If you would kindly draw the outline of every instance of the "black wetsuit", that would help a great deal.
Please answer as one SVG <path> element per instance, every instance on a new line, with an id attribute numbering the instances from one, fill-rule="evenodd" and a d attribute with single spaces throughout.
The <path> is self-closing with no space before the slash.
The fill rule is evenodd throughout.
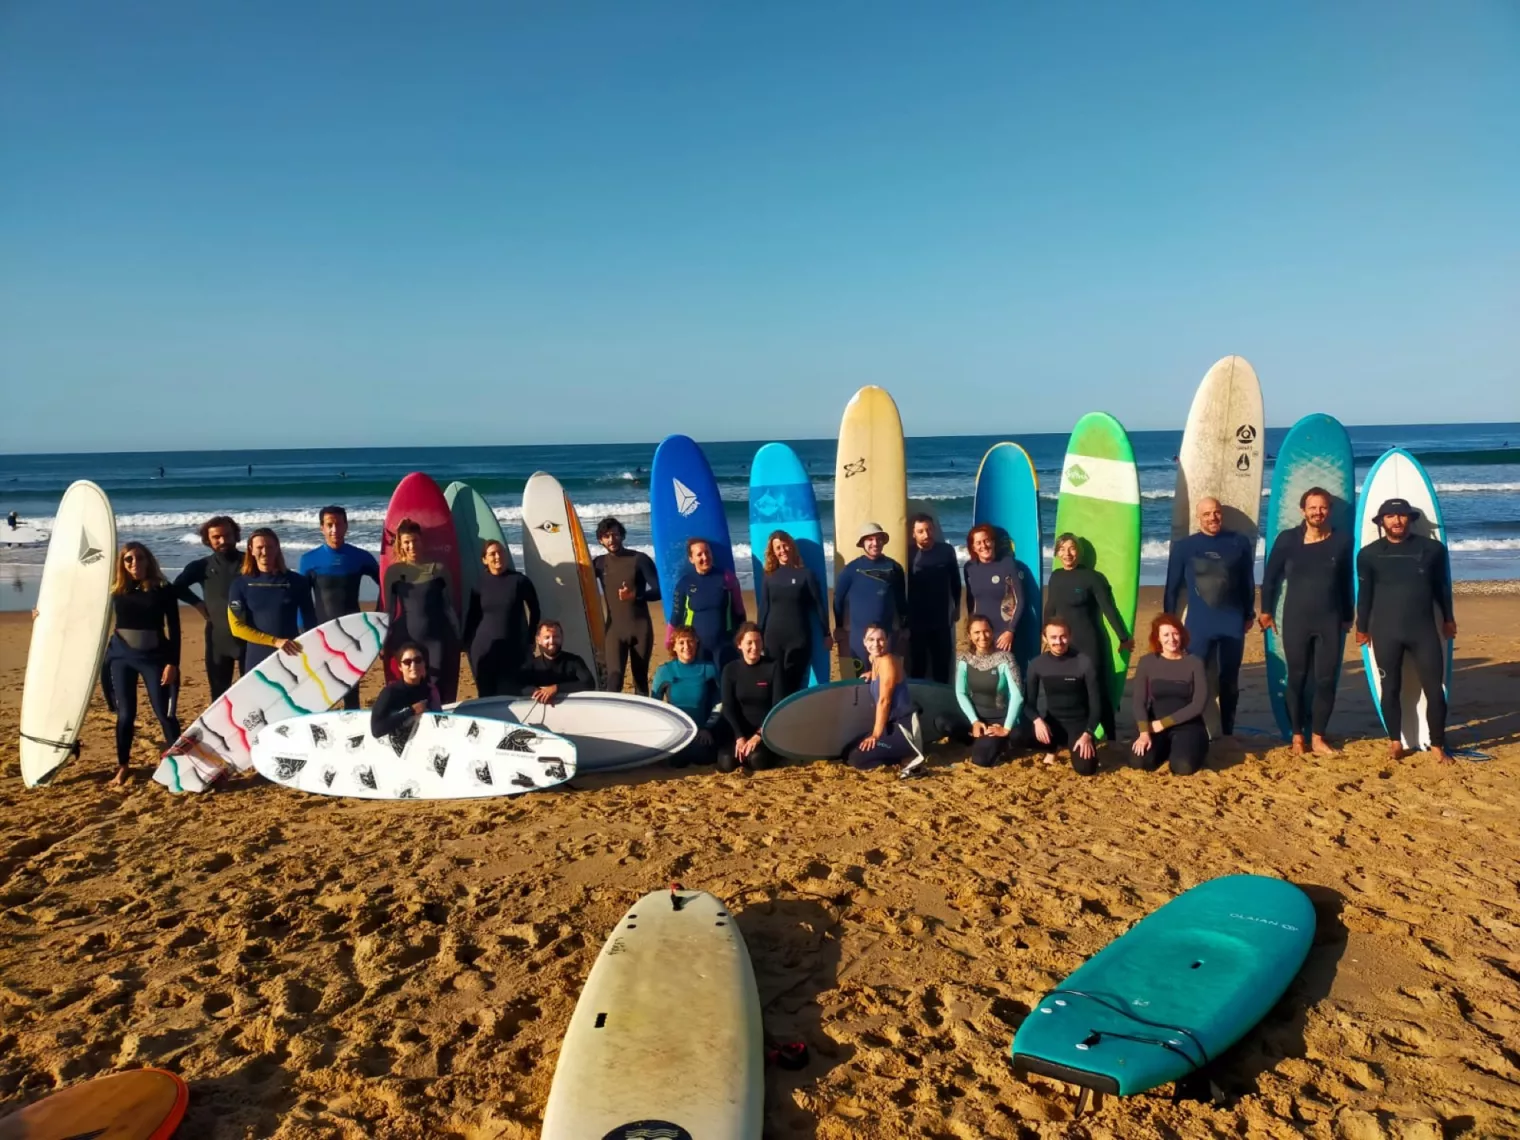
<path id="1" fill-rule="evenodd" d="M 1097 669 L 1100 682 L 1100 723 L 1108 739 L 1114 739 L 1116 726 L 1110 681 L 1115 669 L 1109 638 L 1105 634 L 1102 624 L 1105 618 L 1121 641 L 1129 640 L 1130 634 L 1113 598 L 1110 584 L 1103 574 L 1093 569 L 1079 566 L 1069 571 L 1063 568 L 1052 570 L 1044 592 L 1043 620 L 1059 618 L 1068 624 L 1070 631 L 1070 649 L 1088 657 Z"/>
<path id="2" fill-rule="evenodd" d="M 592 671 L 580 657 L 572 653 L 561 651 L 552 659 L 535 654 L 524 662 L 514 680 L 516 695 L 530 696 L 540 687 L 557 686 L 557 696 L 593 691 L 597 686 Z"/>
<path id="3" fill-rule="evenodd" d="M 913 544 L 908 554 L 908 676 L 915 679 L 929 679 L 939 683 L 950 683 L 955 654 L 955 620 L 960 608 L 961 590 L 960 568 L 955 550 L 949 543 L 938 541 L 925 550 Z"/>
<path id="4" fill-rule="evenodd" d="M 625 671 L 630 670 L 635 694 L 643 696 L 649 695 L 649 673 L 653 643 L 653 629 L 648 602 L 661 600 L 657 570 L 647 554 L 625 548 L 618 553 L 605 553 L 594 558 L 592 564 L 606 604 L 605 656 L 606 664 L 605 690 L 621 693 Z M 625 602 L 619 599 L 618 591 L 624 584 L 634 591 L 634 599 Z"/>
<path id="5" fill-rule="evenodd" d="M 767 654 L 777 665 L 777 700 L 807 687 L 812 663 L 815 638 L 828 636 L 829 624 L 826 590 L 807 566 L 780 565 L 762 578 L 757 604 L 760 625 Z"/>
<path id="6" fill-rule="evenodd" d="M 384 585 L 384 593 L 391 621 L 387 642 L 388 652 L 409 639 L 424 647 L 428 660 L 428 675 L 436 685 L 443 703 L 452 703 L 457 696 L 461 642 L 459 624 L 452 600 L 452 583 L 445 568 L 435 563 L 397 563 L 389 567 Z"/>
<path id="7" fill-rule="evenodd" d="M 112 595 L 115 631 L 108 645 L 103 681 L 108 679 L 105 696 L 117 715 L 115 737 L 118 766 L 127 767 L 135 734 L 137 682 L 140 677 L 162 734 L 165 747 L 178 739 L 181 730 L 176 713 L 178 685 L 163 685 L 161 676 L 166 665 L 179 666 L 181 641 L 178 592 L 169 584 L 153 584 L 143 588 L 132 587 L 126 594 Z"/>
<path id="8" fill-rule="evenodd" d="M 1447 551 L 1443 543 L 1413 533 L 1397 544 L 1384 537 L 1362 547 L 1357 559 L 1358 590 L 1356 603 L 1358 632 L 1369 633 L 1381 678 L 1381 714 L 1390 739 L 1400 739 L 1402 718 L 1401 695 L 1403 661 L 1406 650 L 1413 658 L 1427 705 L 1426 717 L 1432 746 L 1445 747 L 1446 704 L 1444 692 L 1446 654 L 1435 620 L 1437 609 L 1443 622 L 1455 621 Z"/>
<path id="9" fill-rule="evenodd" d="M 1223 735 L 1232 735 L 1239 698 L 1239 672 L 1243 658 L 1245 630 L 1255 617 L 1254 542 L 1243 534 L 1223 530 L 1213 536 L 1200 532 L 1171 543 L 1166 584 L 1163 597 L 1163 611 L 1176 614 L 1179 603 L 1187 606 L 1184 623 L 1190 635 L 1189 652 L 1217 665 L 1219 718 Z"/>
<path id="10" fill-rule="evenodd" d="M 204 636 L 206 670 L 212 700 L 219 698 L 231 685 L 244 660 L 245 643 L 233 635 L 228 624 L 227 606 L 228 592 L 233 581 L 241 572 L 242 552 L 232 549 L 221 553 L 213 553 L 189 563 L 175 579 L 173 586 L 179 598 L 192 606 L 204 606 L 207 615 Z M 199 596 L 192 590 L 196 586 L 201 587 Z"/>
<path id="11" fill-rule="evenodd" d="M 400 733 L 409 734 L 417 716 L 411 706 L 420 701 L 427 702 L 428 708 L 435 711 L 440 708 L 439 695 L 431 680 L 416 684 L 400 681 L 391 681 L 379 693 L 371 710 L 370 733 L 376 738 Z"/>
<path id="12" fill-rule="evenodd" d="M 736 740 L 747 739 L 759 733 L 767 715 L 780 697 L 778 693 L 780 674 L 779 664 L 768 657 L 752 665 L 741 659 L 730 662 L 723 670 L 721 681 L 722 714 Z M 771 767 L 777 759 L 761 742 L 749 756 L 747 766 L 757 770 Z M 720 757 L 717 764 L 721 770 L 731 770 L 734 764 Z M 732 761 L 733 753 L 730 749 L 727 760 Z"/>
<path id="13" fill-rule="evenodd" d="M 517 675 L 533 652 L 534 636 L 540 617 L 539 599 L 531 582 L 523 573 L 509 571 L 496 576 L 488 571 L 481 574 L 471 592 L 467 608 L 463 637 L 479 696 L 505 696 L 512 692 Z"/>
<path id="14" fill-rule="evenodd" d="M 1151 749 L 1142 756 L 1129 755 L 1130 767 L 1153 771 L 1163 763 L 1169 763 L 1173 775 L 1191 775 L 1206 763 L 1210 740 L 1202 715 L 1208 698 L 1206 673 L 1202 659 L 1187 653 L 1175 661 L 1156 654 L 1148 654 L 1138 662 L 1131 694 L 1132 712 L 1139 732 L 1151 734 Z M 1154 722 L 1161 722 L 1161 731 L 1153 731 Z"/>
<path id="15" fill-rule="evenodd" d="M 1286 587 L 1277 628 L 1287 666 L 1286 704 L 1292 733 L 1324 735 L 1335 702 L 1337 677 L 1343 649 L 1343 629 L 1353 621 L 1353 557 L 1350 534 L 1336 531 L 1317 543 L 1305 542 L 1306 523 L 1280 533 L 1273 544 L 1263 575 L 1261 605 L 1263 614 L 1276 615 L 1280 592 Z M 1312 702 L 1304 701 L 1304 690 L 1312 668 L 1313 679 Z"/>
<path id="16" fill-rule="evenodd" d="M 1037 717 L 1045 721 L 1051 738 L 1047 748 L 1052 751 L 1074 745 L 1084 733 L 1093 733 L 1098 726 L 1101 687 L 1093 664 L 1086 655 L 1069 651 L 1060 658 L 1045 652 L 1032 661 L 1027 669 L 1025 706 L 1031 721 Z M 1085 761 L 1072 750 L 1071 765 L 1081 775 L 1094 775 L 1097 770 L 1097 756 Z"/>

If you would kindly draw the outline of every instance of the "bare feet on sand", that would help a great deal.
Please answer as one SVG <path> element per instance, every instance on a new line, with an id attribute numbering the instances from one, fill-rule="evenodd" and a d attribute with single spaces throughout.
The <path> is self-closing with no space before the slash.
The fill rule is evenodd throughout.
<path id="1" fill-rule="evenodd" d="M 1446 751 L 1443 747 L 1433 745 L 1430 750 L 1432 754 L 1439 764 L 1446 765 L 1452 765 L 1455 761 Z"/>
<path id="2" fill-rule="evenodd" d="M 1400 740 L 1390 740 L 1389 745 L 1389 758 L 1394 761 L 1398 761 L 1403 759 L 1405 755 L 1405 751 Z"/>
<path id="3" fill-rule="evenodd" d="M 1302 734 L 1293 734 L 1291 741 L 1291 754 L 1300 756 L 1305 754 L 1305 744 Z"/>
<path id="4" fill-rule="evenodd" d="M 1316 734 L 1312 736 L 1312 749 L 1315 754 L 1323 756 L 1331 756 L 1338 755 L 1337 750 L 1327 742 L 1323 736 Z"/>
<path id="5" fill-rule="evenodd" d="M 128 781 L 128 769 L 123 767 L 119 767 L 114 777 L 109 781 L 107 786 L 120 788 L 126 786 Z"/>
<path id="6" fill-rule="evenodd" d="M 1043 764 L 1047 766 L 1054 766 L 1056 763 L 1056 755 L 1053 753 L 1046 753 L 1042 759 Z"/>

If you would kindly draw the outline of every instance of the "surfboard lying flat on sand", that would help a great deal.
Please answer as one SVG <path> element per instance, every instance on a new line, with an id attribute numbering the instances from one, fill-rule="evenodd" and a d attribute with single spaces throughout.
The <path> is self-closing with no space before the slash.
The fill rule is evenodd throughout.
<path id="1" fill-rule="evenodd" d="M 262 727 L 290 718 L 324 711 L 345 697 L 378 656 L 390 623 L 384 614 L 366 611 L 340 617 L 299 635 L 300 656 L 273 652 L 234 684 L 188 727 L 163 757 L 152 778 L 173 792 L 201 792 L 228 775 L 252 769 L 252 739 Z"/>
<path id="2" fill-rule="evenodd" d="M 866 736 L 874 726 L 875 708 L 867 682 L 847 680 L 809 688 L 785 698 L 770 711 L 761 729 L 765 745 L 778 754 L 793 760 L 836 759 L 854 742 Z M 920 729 L 924 744 L 932 743 L 950 732 L 970 731 L 952 686 L 928 681 L 909 681 L 909 693 L 920 716 Z"/>
<path id="3" fill-rule="evenodd" d="M 716 568 L 727 572 L 735 569 L 728 523 L 719 488 L 701 446 L 683 434 L 667 436 L 656 449 L 651 466 L 650 485 L 651 527 L 662 600 L 667 623 L 672 615 L 678 579 L 691 569 L 686 544 L 689 538 L 701 537 L 709 542 Z"/>
<path id="4" fill-rule="evenodd" d="M 515 721 L 546 730 L 570 741 L 576 748 L 578 772 L 582 774 L 630 769 L 653 763 L 683 749 L 696 737 L 697 727 L 686 713 L 666 702 L 624 693 L 577 693 L 559 697 L 551 704 L 538 703 L 529 698 L 491 697 L 460 702 L 453 710 L 458 713 Z"/>
<path id="5" fill-rule="evenodd" d="M 471 589 L 482 574 L 487 572 L 481 560 L 485 545 L 492 541 L 501 542 L 504 551 L 506 564 L 510 569 L 513 565 L 511 551 L 499 522 L 483 497 L 466 483 L 456 481 L 445 487 L 444 496 L 449 507 L 459 553 L 461 609 L 459 616 L 463 620 Z"/>
<path id="6" fill-rule="evenodd" d="M 522 507 L 523 571 L 533 584 L 539 599 L 542 619 L 559 621 L 563 628 L 563 649 L 582 658 L 600 685 L 603 671 L 604 622 L 590 553 L 575 507 L 557 479 L 542 471 L 529 478 L 524 490 Z"/>
<path id="7" fill-rule="evenodd" d="M 1197 531 L 1196 512 L 1200 499 L 1213 496 L 1221 502 L 1224 529 L 1246 535 L 1254 544 L 1258 535 L 1265 443 L 1265 421 L 1260 383 L 1251 365 L 1240 356 L 1228 356 L 1212 365 L 1194 395 L 1179 455 L 1171 538 L 1175 541 Z"/>
<path id="8" fill-rule="evenodd" d="M 72 755 L 99 672 L 112 617 L 110 587 L 115 564 L 116 534 L 114 517 L 107 495 L 94 483 L 78 480 L 67 489 L 59 505 L 45 558 L 27 658 L 20 721 L 20 761 L 24 782 L 29 788 L 50 781 Z"/>
<path id="9" fill-rule="evenodd" d="M 32 524 L 21 523 L 13 528 L 0 520 L 0 545 L 14 545 L 19 546 L 39 544 L 48 540 L 50 533 Z"/>
<path id="10" fill-rule="evenodd" d="M 1297 887 L 1279 879 L 1250 875 L 1233 875 L 1208 881 L 1165 904 L 1096 954 L 1032 1009 L 1018 1029 L 1011 1048 L 1015 1067 L 1101 1092 L 1129 1096 L 1181 1078 L 1213 1060 L 1257 1025 L 1279 1000 L 1307 958 L 1317 921 L 1310 899 Z"/>
<path id="11" fill-rule="evenodd" d="M 845 407 L 838 437 L 834 492 L 835 576 L 862 551 L 855 547 L 860 529 L 869 522 L 885 527 L 889 537 L 884 553 L 906 569 L 906 556 L 911 538 L 907 532 L 907 488 L 904 439 L 900 413 L 890 394 L 878 386 L 866 386 L 857 391 Z"/>
<path id="12" fill-rule="evenodd" d="M 455 712 L 425 713 L 408 730 L 377 738 L 370 733 L 369 710 L 326 713 L 289 720 L 262 729 L 253 741 L 253 764 L 260 774 L 274 782 L 309 793 L 376 799 L 457 799 L 507 796 L 552 787 L 574 777 L 577 757 L 572 744 L 549 732 L 515 723 Z"/>
<path id="13" fill-rule="evenodd" d="M 1367 474 L 1356 507 L 1357 551 L 1382 536 L 1371 515 L 1386 498 L 1404 497 L 1422 516 L 1411 524 L 1409 532 L 1445 542 L 1444 518 L 1434 487 L 1422 464 L 1404 449 L 1392 448 L 1379 458 Z M 1410 749 L 1428 749 L 1430 745 L 1427 706 L 1413 658 L 1406 654 L 1402 666 L 1401 707 L 1402 723 L 1399 728 L 1403 745 Z M 1362 657 L 1374 704 L 1382 716 L 1380 706 L 1382 679 L 1373 646 L 1362 646 Z M 1453 642 L 1445 641 L 1445 691 L 1449 703 L 1452 677 Z M 1438 606 L 1431 615 L 1439 634 L 1444 619 Z M 1449 552 L 1446 576 L 1450 579 Z"/>
<path id="14" fill-rule="evenodd" d="M 0 1140 L 167 1140 L 174 1135 L 188 1107 L 188 1087 L 179 1076 L 161 1069 L 147 1068 L 119 1073 L 76 1084 L 52 1094 L 0 1120 Z"/>
<path id="15" fill-rule="evenodd" d="M 762 1020 L 754 973 L 743 937 L 723 902 L 705 892 L 671 889 L 646 894 L 621 918 L 595 961 L 565 1034 L 545 1112 L 542 1140 L 759 1140 L 762 1134 L 764 1085 Z"/>
<path id="16" fill-rule="evenodd" d="M 1355 536 L 1353 521 L 1355 497 L 1354 452 L 1348 433 L 1338 420 L 1325 414 L 1311 414 L 1300 419 L 1287 434 L 1276 455 L 1264 531 L 1268 559 L 1279 535 L 1300 525 L 1303 520 L 1299 502 L 1304 493 L 1315 486 L 1332 494 L 1330 525 L 1333 531 Z M 1269 698 L 1279 731 L 1286 740 L 1292 735 L 1287 708 L 1287 663 L 1280 631 L 1289 585 L 1283 584 L 1273 616 L 1278 629 L 1265 632 L 1265 645 Z M 1338 664 L 1344 655 L 1344 634 L 1333 648 Z M 1312 708 L 1312 686 L 1307 686 L 1303 697 L 1306 710 Z M 1354 566 L 1346 571 L 1354 577 Z"/>
<path id="17" fill-rule="evenodd" d="M 1044 573 L 1043 538 L 1040 516 L 1038 475 L 1026 450 L 1017 444 L 1005 441 L 994 445 L 985 455 L 978 472 L 973 507 L 974 525 L 990 524 L 1000 529 L 1012 543 L 1015 560 L 1029 572 L 1024 577 L 1025 611 L 1015 632 L 1015 656 L 1022 666 L 1039 653 Z"/>
<path id="18" fill-rule="evenodd" d="M 780 443 L 767 443 L 756 452 L 750 471 L 749 500 L 750 545 L 757 606 L 761 595 L 767 547 L 771 534 L 778 530 L 787 532 L 796 543 L 803 562 L 812 571 L 827 604 L 828 588 L 827 563 L 824 553 L 821 526 L 814 491 L 805 467 L 790 446 Z M 819 624 L 815 621 L 810 685 L 825 684 L 830 679 L 830 653 Z"/>

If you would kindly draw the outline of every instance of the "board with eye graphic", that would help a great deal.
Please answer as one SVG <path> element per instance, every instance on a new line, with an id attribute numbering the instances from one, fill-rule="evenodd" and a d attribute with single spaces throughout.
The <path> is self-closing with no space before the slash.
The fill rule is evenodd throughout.
<path id="1" fill-rule="evenodd" d="M 272 782 L 309 793 L 376 799 L 457 799 L 508 796 L 552 787 L 573 778 L 577 769 L 574 744 L 545 730 L 511 722 L 444 712 L 423 714 L 409 729 L 379 737 L 371 736 L 369 711 L 329 713 L 292 719 L 264 728 L 254 740 L 252 752 L 254 768 Z"/>

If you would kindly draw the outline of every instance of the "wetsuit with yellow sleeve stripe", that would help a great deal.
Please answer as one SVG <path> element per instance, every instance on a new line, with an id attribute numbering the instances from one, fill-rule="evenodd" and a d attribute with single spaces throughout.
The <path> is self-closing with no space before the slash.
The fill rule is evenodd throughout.
<path id="1" fill-rule="evenodd" d="M 296 637 L 302 628 L 312 628 L 316 623 L 310 587 L 306 577 L 291 571 L 239 575 L 228 591 L 228 622 L 233 635 L 248 643 L 243 666 L 249 671 L 273 652 L 277 641 Z"/>

